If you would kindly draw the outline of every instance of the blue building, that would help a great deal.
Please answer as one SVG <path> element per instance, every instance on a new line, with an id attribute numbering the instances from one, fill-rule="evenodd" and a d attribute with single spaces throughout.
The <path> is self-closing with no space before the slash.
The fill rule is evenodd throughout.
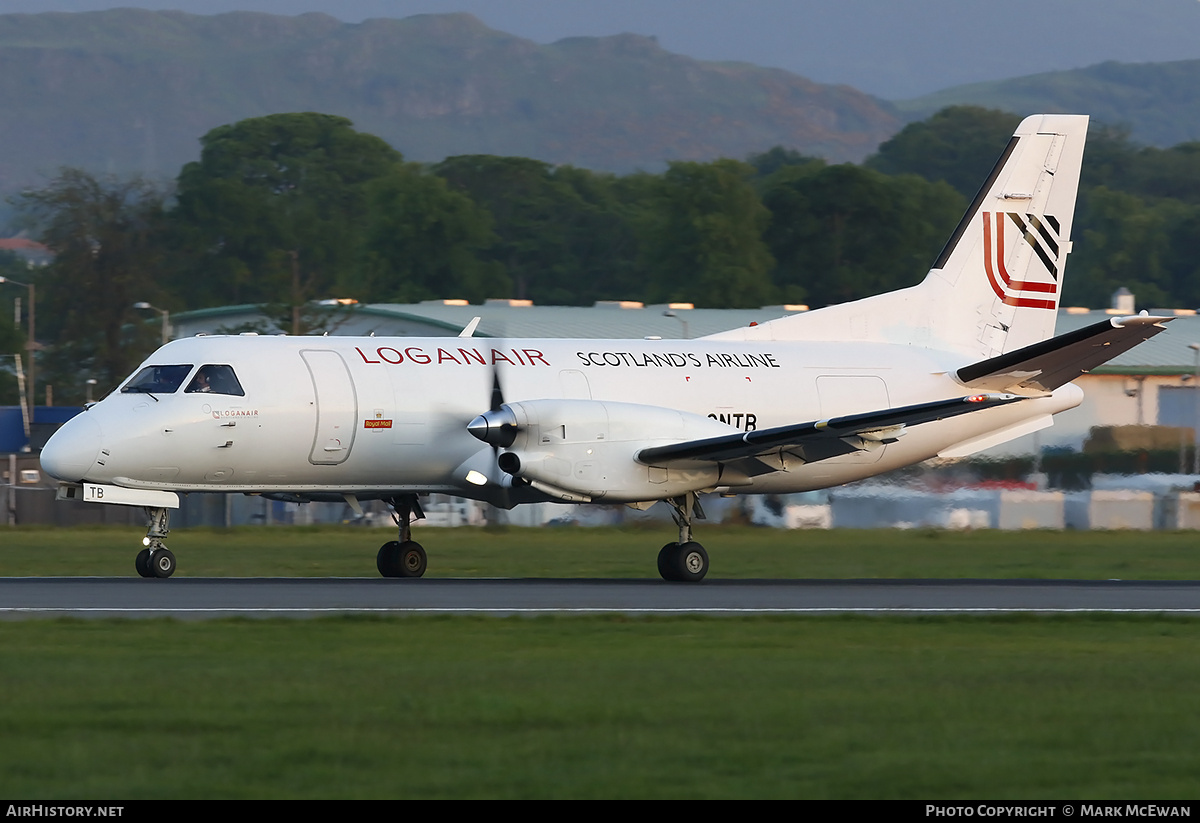
<path id="1" fill-rule="evenodd" d="M 0 454 L 19 453 L 29 451 L 38 452 L 57 428 L 83 410 L 79 407 L 67 406 L 41 406 L 35 407 L 34 419 L 31 423 L 29 439 L 25 435 L 21 406 L 0 406 Z"/>

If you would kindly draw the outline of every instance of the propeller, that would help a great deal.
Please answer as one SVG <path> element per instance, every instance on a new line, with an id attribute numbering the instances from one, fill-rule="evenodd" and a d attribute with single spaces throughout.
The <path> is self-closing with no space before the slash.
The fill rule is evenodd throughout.
<path id="1" fill-rule="evenodd" d="M 517 419 L 513 411 L 504 404 L 503 392 L 496 367 L 493 364 L 493 383 L 490 410 L 474 418 L 467 426 L 468 432 L 481 441 L 492 446 L 498 457 L 498 450 L 512 445 L 515 440 L 518 429 Z"/>
<path id="2" fill-rule="evenodd" d="M 478 440 L 492 447 L 491 471 L 485 476 L 480 476 L 478 484 L 489 483 L 500 487 L 499 493 L 500 505 L 511 509 L 510 491 L 514 483 L 521 483 L 513 475 L 519 468 L 520 461 L 515 454 L 501 453 L 501 450 L 512 445 L 519 431 L 517 418 L 512 409 L 505 405 L 503 389 L 499 374 L 499 369 L 493 359 L 491 366 L 492 381 L 489 410 L 477 416 L 467 424 L 467 431 Z"/>
<path id="3" fill-rule="evenodd" d="M 511 410 L 505 407 L 503 392 L 499 377 L 499 371 L 493 355 L 491 364 L 492 384 L 489 411 L 476 417 L 468 423 L 467 429 L 470 434 L 483 442 L 492 446 L 494 452 L 498 453 L 499 448 L 507 447 L 514 442 L 516 434 L 516 419 Z M 481 316 L 475 316 L 458 337 L 472 337 L 480 324 Z"/>

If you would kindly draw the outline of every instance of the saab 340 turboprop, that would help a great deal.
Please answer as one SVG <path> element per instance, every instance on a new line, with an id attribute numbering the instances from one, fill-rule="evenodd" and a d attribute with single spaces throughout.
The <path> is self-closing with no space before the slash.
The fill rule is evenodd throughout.
<path id="1" fill-rule="evenodd" d="M 1079 405 L 1083 392 L 1069 381 L 1162 330 L 1161 317 L 1117 317 L 1053 338 L 1087 128 L 1085 116 L 1037 115 L 1023 121 L 923 282 L 909 288 L 693 340 L 479 339 L 470 327 L 457 338 L 206 336 L 176 340 L 161 347 L 116 391 L 65 424 L 40 455 L 45 470 L 62 482 L 59 497 L 146 507 L 149 525 L 135 568 L 145 577 L 169 577 L 177 562 L 163 542 L 179 493 L 238 492 L 291 501 L 380 499 L 393 506 L 400 533 L 378 551 L 378 570 L 387 577 L 421 577 L 427 554 L 409 532 L 422 495 L 444 492 L 507 507 L 538 501 L 671 506 L 680 531 L 658 554 L 659 573 L 668 580 L 699 581 L 709 569 L 708 553 L 691 536 L 700 493 L 752 494 L 800 492 L 859 480 L 937 456 L 965 456 L 1050 425 L 1054 414 Z"/>

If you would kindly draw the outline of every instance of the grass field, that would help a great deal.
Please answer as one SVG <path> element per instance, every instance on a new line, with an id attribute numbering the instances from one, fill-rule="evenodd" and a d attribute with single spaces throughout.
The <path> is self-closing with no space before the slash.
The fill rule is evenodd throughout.
<path id="1" fill-rule="evenodd" d="M 435 797 L 709 797 L 1057 799 L 1195 798 L 1200 770 L 1195 685 L 1200 679 L 1200 621 L 1165 617 L 837 618 L 613 618 L 331 618 L 312 620 L 125 621 L 21 620 L 0 624 L 0 797 L 48 799 Z M 716 577 L 959 577 L 1200 579 L 1196 534 L 1066 532 L 791 532 L 713 527 L 703 530 Z M 430 551 L 430 576 L 649 577 L 667 531 L 599 529 L 427 530 L 419 536 Z M 170 537 L 183 575 L 374 575 L 374 548 L 391 534 L 373 529 L 180 530 Z M 0 531 L 0 575 L 130 575 L 140 533 L 127 529 Z"/>
<path id="2" fill-rule="evenodd" d="M 623 619 L 614 617 L 533 619 L 437 618 L 276 621 L 36 621 L 0 623 L 3 696 L 0 707 L 0 795 L 10 798 L 662 797 L 935 798 L 1193 798 L 1200 764 L 1195 686 L 1200 678 L 1200 621 L 1149 618 L 995 619 Z"/>
<path id="3" fill-rule="evenodd" d="M 710 553 L 712 578 L 959 578 L 1200 579 L 1200 534 L 1193 532 L 1006 531 L 876 530 L 788 531 L 748 527 L 704 526 L 697 534 Z M 511 528 L 495 531 L 473 528 L 415 530 L 414 535 L 428 549 L 430 577 L 657 577 L 655 561 L 660 546 L 676 537 L 672 529 L 562 528 Z M 191 529 L 173 531 L 167 542 L 178 558 L 178 576 L 376 576 L 375 555 L 381 543 L 394 538 L 393 530 L 344 527 L 250 527 L 225 530 Z M 134 528 L 59 529 L 25 527 L 0 529 L 0 576 L 86 575 L 135 576 L 133 561 L 143 533 Z"/>

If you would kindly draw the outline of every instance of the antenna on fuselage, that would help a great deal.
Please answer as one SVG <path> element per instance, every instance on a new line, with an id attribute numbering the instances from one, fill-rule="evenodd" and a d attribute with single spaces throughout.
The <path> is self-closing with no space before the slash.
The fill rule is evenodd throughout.
<path id="1" fill-rule="evenodd" d="M 475 316 L 463 329 L 458 335 L 459 338 L 471 338 L 481 321 L 481 316 Z"/>

